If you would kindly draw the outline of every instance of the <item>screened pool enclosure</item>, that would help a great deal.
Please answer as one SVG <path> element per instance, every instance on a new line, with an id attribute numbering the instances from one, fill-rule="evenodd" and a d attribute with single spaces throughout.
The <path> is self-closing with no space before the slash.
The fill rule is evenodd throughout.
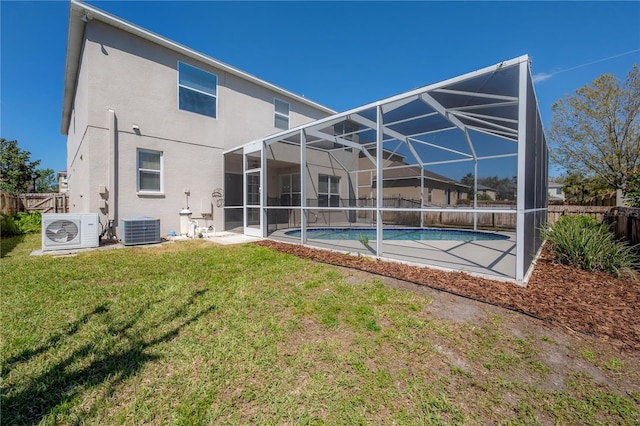
<path id="1" fill-rule="evenodd" d="M 467 272 L 525 284 L 542 242 L 539 229 L 546 222 L 548 150 L 538 109 L 527 55 L 341 113 L 255 141 L 225 153 L 225 228 L 251 235 L 323 248 Z"/>

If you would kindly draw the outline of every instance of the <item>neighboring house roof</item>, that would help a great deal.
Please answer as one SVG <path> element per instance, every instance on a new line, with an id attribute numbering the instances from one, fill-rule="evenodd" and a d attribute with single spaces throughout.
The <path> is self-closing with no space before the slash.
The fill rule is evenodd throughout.
<path id="1" fill-rule="evenodd" d="M 209 65 L 273 91 L 330 114 L 335 114 L 336 111 L 282 88 L 192 49 L 96 8 L 77 0 L 70 0 L 70 6 L 64 86 L 62 120 L 62 133 L 67 135 L 69 126 L 71 113 L 77 78 L 86 22 L 85 20 L 97 20 L 122 30 Z"/>
<path id="2" fill-rule="evenodd" d="M 477 187 L 478 190 L 481 191 L 488 191 L 497 192 L 497 190 L 495 189 L 484 185 L 478 184 Z"/>
<path id="3" fill-rule="evenodd" d="M 549 181 L 548 184 L 548 188 L 558 188 L 558 187 L 562 188 L 563 186 L 563 184 L 551 181 Z"/>
<path id="4" fill-rule="evenodd" d="M 398 162 L 393 162 L 387 166 L 388 168 L 383 171 L 383 180 L 387 181 L 391 180 L 412 179 L 420 179 L 421 173 L 421 168 L 416 166 L 402 167 L 406 163 Z M 425 169 L 423 172 L 423 177 L 428 180 L 444 183 L 457 188 L 460 190 L 467 190 L 468 186 L 459 183 L 452 179 Z"/>

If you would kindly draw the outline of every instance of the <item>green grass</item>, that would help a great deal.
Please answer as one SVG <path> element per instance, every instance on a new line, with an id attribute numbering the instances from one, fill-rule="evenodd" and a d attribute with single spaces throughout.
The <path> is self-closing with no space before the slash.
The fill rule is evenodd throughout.
<path id="1" fill-rule="evenodd" d="M 621 393 L 581 373 L 547 364 L 539 346 L 550 339 L 511 335 L 508 323 L 496 315 L 479 324 L 445 321 L 429 314 L 430 299 L 417 293 L 387 287 L 376 278 L 346 279 L 344 270 L 285 255 L 255 246 L 218 247 L 197 240 L 154 247 L 96 251 L 65 257 L 28 257 L 29 252 L 39 246 L 39 234 L 2 239 L 0 318 L 2 326 L 2 424 L 489 424 L 587 423 L 636 424 L 639 414 L 638 393 Z M 621 380 L 637 371 L 637 363 L 609 356 L 602 370 Z M 550 390 L 544 387 L 548 376 L 561 373 L 567 380 L 566 390 Z"/>

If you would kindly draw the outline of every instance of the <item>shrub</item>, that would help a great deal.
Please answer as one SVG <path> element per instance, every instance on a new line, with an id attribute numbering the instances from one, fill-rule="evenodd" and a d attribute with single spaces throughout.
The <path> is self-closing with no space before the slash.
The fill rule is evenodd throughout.
<path id="1" fill-rule="evenodd" d="M 23 234 L 20 229 L 12 217 L 5 214 L 0 214 L 0 234 L 2 237 L 6 237 Z"/>
<path id="2" fill-rule="evenodd" d="M 29 213 L 19 212 L 12 216 L 1 214 L 0 232 L 3 237 L 25 234 L 32 233 L 37 233 L 41 231 L 41 214 L 38 212 Z"/>
<path id="3" fill-rule="evenodd" d="M 362 244 L 366 247 L 368 247 L 369 243 L 369 238 L 368 236 L 363 234 L 364 233 L 360 233 L 359 235 L 359 239 Z"/>
<path id="4" fill-rule="evenodd" d="M 14 220 L 19 228 L 23 234 L 36 233 L 40 232 L 41 228 L 42 218 L 41 213 L 36 211 L 36 212 L 29 213 L 19 212 L 14 216 Z"/>
<path id="5" fill-rule="evenodd" d="M 635 277 L 634 268 L 640 268 L 640 258 L 629 245 L 614 239 L 607 225 L 587 216 L 564 216 L 554 225 L 543 231 L 543 236 L 554 250 L 556 259 L 561 263 L 576 266 L 588 271 L 599 270 L 614 274 L 618 276 L 625 274 Z"/>

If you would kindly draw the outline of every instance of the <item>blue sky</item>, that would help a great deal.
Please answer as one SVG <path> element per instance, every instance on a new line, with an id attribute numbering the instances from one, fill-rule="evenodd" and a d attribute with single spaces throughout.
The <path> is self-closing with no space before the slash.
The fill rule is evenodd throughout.
<path id="1" fill-rule="evenodd" d="M 526 54 L 532 58 L 532 72 L 538 79 L 536 91 L 544 124 L 550 126 L 552 103 L 605 73 L 611 73 L 623 80 L 634 64 L 640 64 L 640 2 L 239 2 L 183 2 L 167 1 L 117 2 L 89 1 L 92 5 L 336 110 L 341 111 Z M 66 169 L 66 137 L 60 133 L 68 12 L 68 1 L 37 2 L 1 0 L 0 5 L 0 119 L 0 136 L 9 140 L 17 139 L 21 148 L 30 151 L 32 160 L 41 159 L 41 168 Z M 562 170 L 552 166 L 551 173 L 558 175 Z"/>

